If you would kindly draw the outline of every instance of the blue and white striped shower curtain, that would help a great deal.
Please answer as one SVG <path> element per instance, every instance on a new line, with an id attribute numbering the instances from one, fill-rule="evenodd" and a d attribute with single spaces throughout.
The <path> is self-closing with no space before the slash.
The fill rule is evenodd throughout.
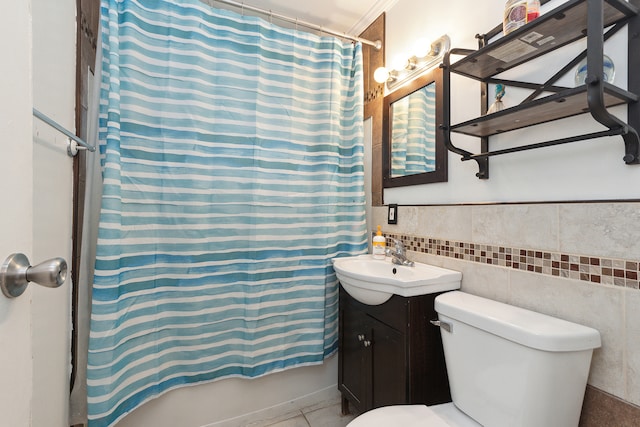
<path id="1" fill-rule="evenodd" d="M 102 0 L 103 56 L 100 137 L 104 184 L 94 283 L 88 365 L 88 413 L 90 426 L 109 426 L 144 402 L 176 387 L 235 376 L 254 377 L 294 367 L 320 363 L 337 349 L 337 281 L 330 262 L 333 257 L 366 252 L 363 156 L 361 46 L 275 26 L 261 19 L 212 8 L 196 0 Z"/>
<path id="2" fill-rule="evenodd" d="M 392 104 L 393 114 L 391 138 L 391 149 L 392 153 L 391 172 L 392 177 L 416 174 L 434 171 L 436 164 L 436 153 L 435 146 L 436 130 L 435 119 L 436 85 L 433 83 L 404 97 Z"/>

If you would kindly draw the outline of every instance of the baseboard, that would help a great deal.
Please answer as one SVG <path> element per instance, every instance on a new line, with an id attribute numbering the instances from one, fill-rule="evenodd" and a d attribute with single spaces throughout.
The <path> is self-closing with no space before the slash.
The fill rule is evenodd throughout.
<path id="1" fill-rule="evenodd" d="M 232 427 L 249 426 L 260 421 L 273 419 L 275 423 L 280 419 L 287 419 L 302 411 L 305 408 L 327 401 L 339 401 L 340 394 L 337 388 L 337 383 L 318 391 L 266 408 L 226 420 L 219 421 L 212 424 L 208 424 L 202 427 Z"/>
<path id="2" fill-rule="evenodd" d="M 639 407 L 603 391 L 591 386 L 587 386 L 583 406 L 579 427 L 635 427 L 640 426 L 640 407 Z"/>

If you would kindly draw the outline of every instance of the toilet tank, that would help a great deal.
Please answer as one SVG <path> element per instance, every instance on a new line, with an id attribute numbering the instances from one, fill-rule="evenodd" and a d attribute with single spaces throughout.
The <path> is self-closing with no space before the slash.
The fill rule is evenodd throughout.
<path id="1" fill-rule="evenodd" d="M 486 427 L 569 427 L 578 425 L 593 349 L 600 347 L 600 335 L 597 330 L 549 316 L 461 292 L 457 291 L 439 295 L 434 302 L 441 325 L 441 332 L 453 403 L 462 411 Z"/>

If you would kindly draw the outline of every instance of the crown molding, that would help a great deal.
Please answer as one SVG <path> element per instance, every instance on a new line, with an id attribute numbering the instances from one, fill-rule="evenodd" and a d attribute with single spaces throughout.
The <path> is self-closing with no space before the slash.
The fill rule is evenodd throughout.
<path id="1" fill-rule="evenodd" d="M 362 33 L 373 22 L 383 13 L 388 11 L 400 0 L 379 0 L 373 4 L 373 5 L 366 14 L 361 17 L 346 33 L 349 34 L 353 34 L 357 35 Z"/>

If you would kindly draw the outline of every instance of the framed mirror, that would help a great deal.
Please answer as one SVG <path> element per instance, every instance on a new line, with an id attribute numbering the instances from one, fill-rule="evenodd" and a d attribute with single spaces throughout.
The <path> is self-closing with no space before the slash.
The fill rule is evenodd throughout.
<path id="1" fill-rule="evenodd" d="M 384 100 L 383 121 L 383 187 L 386 188 L 447 181 L 447 164 L 448 154 L 444 144 L 443 131 L 438 126 L 443 123 L 442 69 L 437 67 L 386 96 Z"/>

